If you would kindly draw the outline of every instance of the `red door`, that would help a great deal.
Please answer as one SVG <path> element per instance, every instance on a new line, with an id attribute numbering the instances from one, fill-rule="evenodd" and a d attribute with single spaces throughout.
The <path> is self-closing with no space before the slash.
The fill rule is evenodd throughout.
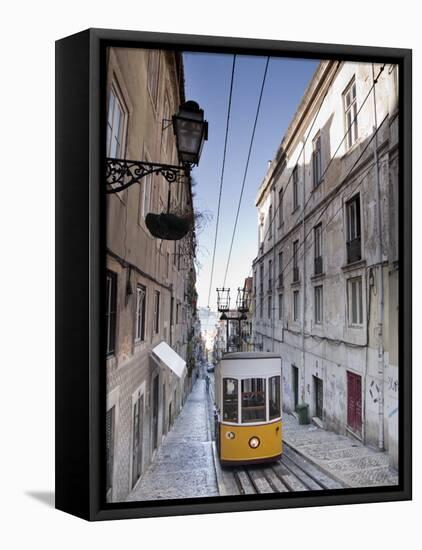
<path id="1" fill-rule="evenodd" d="M 361 380 L 361 376 L 351 372 L 347 372 L 347 424 L 354 432 L 361 433 L 362 423 L 362 411 Z"/>

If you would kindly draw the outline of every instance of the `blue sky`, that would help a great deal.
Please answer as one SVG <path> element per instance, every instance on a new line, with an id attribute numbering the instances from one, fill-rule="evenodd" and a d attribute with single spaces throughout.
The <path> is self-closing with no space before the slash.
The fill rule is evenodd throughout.
<path id="1" fill-rule="evenodd" d="M 230 287 L 233 304 L 236 297 L 236 291 L 250 273 L 251 263 L 257 252 L 257 214 L 255 203 L 257 190 L 289 124 L 318 63 L 314 60 L 271 58 L 269 65 L 242 202 L 226 283 Z M 209 124 L 209 137 L 204 147 L 199 165 L 192 173 L 196 181 L 194 205 L 200 211 L 207 212 L 213 216 L 198 236 L 198 259 L 201 267 L 198 273 L 197 287 L 199 296 L 199 306 L 207 306 L 219 189 L 222 165 L 226 122 L 233 55 L 219 54 L 184 53 L 186 98 L 197 101 L 204 110 Z M 225 172 L 223 186 L 215 264 L 210 300 L 210 308 L 216 310 L 216 286 L 222 287 L 234 223 L 266 61 L 265 57 L 237 56 L 235 72 Z"/>

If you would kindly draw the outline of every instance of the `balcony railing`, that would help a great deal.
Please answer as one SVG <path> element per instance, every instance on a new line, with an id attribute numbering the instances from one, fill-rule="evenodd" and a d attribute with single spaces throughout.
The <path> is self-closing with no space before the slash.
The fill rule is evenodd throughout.
<path id="1" fill-rule="evenodd" d="M 297 267 L 293 267 L 293 283 L 299 282 L 299 268 Z"/>
<path id="2" fill-rule="evenodd" d="M 360 236 L 348 242 L 347 243 L 347 263 L 350 264 L 358 261 L 361 260 L 361 238 Z"/>
<path id="3" fill-rule="evenodd" d="M 314 258 L 314 275 L 319 275 L 323 273 L 323 267 L 322 256 L 319 256 Z"/>

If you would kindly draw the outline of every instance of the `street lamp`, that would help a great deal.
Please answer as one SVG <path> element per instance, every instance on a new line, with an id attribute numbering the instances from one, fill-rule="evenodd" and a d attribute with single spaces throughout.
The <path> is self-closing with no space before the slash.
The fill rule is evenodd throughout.
<path id="1" fill-rule="evenodd" d="M 230 288 L 217 288 L 217 310 L 222 313 L 220 320 L 222 321 L 226 321 L 226 351 L 229 351 L 229 321 L 236 321 L 238 324 L 238 350 L 240 351 L 241 343 L 241 322 L 248 319 L 246 314 L 249 310 L 250 304 L 250 291 L 244 287 L 242 289 L 238 287 L 238 292 L 236 301 L 236 305 L 239 315 L 235 316 L 226 315 L 228 314 L 230 307 Z"/>
<path id="2" fill-rule="evenodd" d="M 113 194 L 120 192 L 135 184 L 150 174 L 162 175 L 169 184 L 179 181 L 182 176 L 190 179 L 191 166 L 198 165 L 204 142 L 208 137 L 208 123 L 204 118 L 204 112 L 195 101 L 187 101 L 180 106 L 178 113 L 173 116 L 171 121 L 162 121 L 170 123 L 162 129 L 166 129 L 171 123 L 176 138 L 176 146 L 180 165 L 174 165 L 152 162 L 112 158 L 106 158 L 106 193 Z M 186 235 L 193 223 L 193 216 L 181 217 L 170 213 L 170 188 L 169 186 L 167 206 L 167 213 L 156 214 L 148 213 L 145 222 L 150 232 L 157 238 L 171 240 L 179 240 Z"/>
<path id="3" fill-rule="evenodd" d="M 202 150 L 204 141 L 208 139 L 208 123 L 204 119 L 204 112 L 195 101 L 186 101 L 180 108 L 178 113 L 172 117 L 173 129 L 176 139 L 176 145 L 178 153 L 179 162 L 184 165 L 198 165 Z"/>
<path id="4" fill-rule="evenodd" d="M 217 293 L 217 308 L 220 313 L 223 313 L 229 311 L 230 305 L 230 288 L 226 288 L 222 287 L 224 288 L 218 288 L 216 289 Z"/>

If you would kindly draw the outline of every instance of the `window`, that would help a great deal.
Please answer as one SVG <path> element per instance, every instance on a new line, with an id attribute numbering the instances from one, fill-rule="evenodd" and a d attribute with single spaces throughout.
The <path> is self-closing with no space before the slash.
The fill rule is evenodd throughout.
<path id="1" fill-rule="evenodd" d="M 298 256 L 299 243 L 298 239 L 293 244 L 293 282 L 298 282 L 299 280 Z"/>
<path id="2" fill-rule="evenodd" d="M 117 287 L 117 275 L 109 270 L 106 276 L 106 354 L 110 355 L 115 352 L 116 322 L 116 309 Z"/>
<path id="3" fill-rule="evenodd" d="M 142 285 L 138 285 L 136 292 L 136 306 L 135 329 L 135 341 L 141 341 L 145 340 L 145 319 L 146 297 L 146 288 Z"/>
<path id="4" fill-rule="evenodd" d="M 272 205 L 269 206 L 268 221 L 268 239 L 271 239 L 272 237 L 272 232 L 273 210 Z"/>
<path id="5" fill-rule="evenodd" d="M 269 379 L 269 420 L 272 420 L 281 416 L 280 397 L 280 376 L 274 376 Z"/>
<path id="6" fill-rule="evenodd" d="M 174 297 L 171 297 L 170 312 L 170 326 L 173 326 L 174 322 Z"/>
<path id="7" fill-rule="evenodd" d="M 279 252 L 278 257 L 278 285 L 280 289 L 283 285 L 283 252 Z"/>
<path id="8" fill-rule="evenodd" d="M 117 158 L 122 157 L 124 123 L 125 111 L 114 87 L 111 87 L 109 95 L 109 99 L 107 119 L 107 156 L 111 158 Z"/>
<path id="9" fill-rule="evenodd" d="M 279 320 L 281 321 L 283 318 L 283 295 L 281 292 L 278 296 L 278 308 Z"/>
<path id="10" fill-rule="evenodd" d="M 313 183 L 314 187 L 318 186 L 321 182 L 322 172 L 322 167 L 321 144 L 321 136 L 319 133 L 315 139 L 314 138 L 313 145 L 312 165 L 313 167 Z"/>
<path id="11" fill-rule="evenodd" d="M 316 286 L 314 289 L 314 320 L 316 324 L 321 324 L 322 322 L 323 308 L 323 287 L 321 286 Z"/>
<path id="12" fill-rule="evenodd" d="M 224 421 L 238 423 L 238 380 L 229 378 L 223 378 L 223 417 Z"/>
<path id="13" fill-rule="evenodd" d="M 357 110 L 356 91 L 356 83 L 354 77 L 352 81 L 348 86 L 343 95 L 344 110 L 345 120 L 345 127 L 347 134 L 346 140 L 347 148 L 349 148 L 356 142 L 358 135 Z"/>
<path id="14" fill-rule="evenodd" d="M 294 209 L 295 211 L 298 206 L 298 168 L 296 165 L 293 171 L 292 177 L 293 185 L 293 211 Z"/>
<path id="15" fill-rule="evenodd" d="M 157 102 L 158 92 L 159 68 L 160 58 L 160 50 L 149 50 L 148 61 L 148 88 L 152 98 L 154 104 L 155 106 Z"/>
<path id="16" fill-rule="evenodd" d="M 361 260 L 361 225 L 360 202 L 360 198 L 358 194 L 346 203 L 347 233 L 347 262 L 352 263 Z"/>
<path id="17" fill-rule="evenodd" d="M 156 334 L 159 333 L 160 313 L 160 292 L 158 291 L 154 291 L 154 331 Z"/>
<path id="18" fill-rule="evenodd" d="M 349 325 L 363 325 L 363 311 L 362 288 L 362 277 L 357 278 L 349 279 L 347 291 L 348 291 L 348 317 Z"/>
<path id="19" fill-rule="evenodd" d="M 278 195 L 279 199 L 279 213 L 278 211 L 279 219 L 279 226 L 280 228 L 283 222 L 283 191 L 282 187 L 279 191 Z"/>
<path id="20" fill-rule="evenodd" d="M 161 133 L 161 145 L 164 149 L 167 156 L 169 158 L 171 153 L 170 142 L 170 137 L 173 132 L 169 132 L 170 128 L 166 126 L 171 124 L 170 105 L 169 99 L 167 93 L 166 93 L 164 105 L 163 120 L 163 127 Z"/>
<path id="21" fill-rule="evenodd" d="M 263 242 L 264 236 L 264 219 L 263 215 L 260 216 L 259 231 L 259 245 L 261 246 Z"/>
<path id="22" fill-rule="evenodd" d="M 272 315 L 272 295 L 268 296 L 268 319 L 271 319 Z"/>
<path id="23" fill-rule="evenodd" d="M 322 224 L 318 224 L 318 225 L 314 227 L 314 275 L 322 274 Z"/>
<path id="24" fill-rule="evenodd" d="M 265 383 L 265 379 L 261 378 L 249 378 L 241 381 L 241 393 L 242 419 L 242 423 L 247 423 L 265 421 L 266 419 L 266 406 Z"/>
<path id="25" fill-rule="evenodd" d="M 294 321 L 298 321 L 299 319 L 299 291 L 294 291 L 293 294 L 293 319 Z"/>
<path id="26" fill-rule="evenodd" d="M 268 291 L 271 292 L 272 290 L 272 260 L 269 260 L 268 269 Z"/>
<path id="27" fill-rule="evenodd" d="M 180 323 L 179 322 L 180 309 L 180 305 L 181 304 L 177 303 L 176 308 L 176 324 Z"/>
<path id="28" fill-rule="evenodd" d="M 154 181 L 153 178 L 153 174 L 149 174 L 140 181 L 140 195 L 139 193 L 140 201 L 139 208 L 140 220 L 145 218 L 147 214 L 151 212 L 152 207 L 151 207 L 153 191 L 153 185 Z M 146 153 L 145 154 L 146 161 L 150 161 L 150 156 Z"/>
<path id="29" fill-rule="evenodd" d="M 260 267 L 260 294 L 263 294 L 264 290 L 263 291 L 264 285 L 264 266 L 261 262 Z"/>
<path id="30" fill-rule="evenodd" d="M 260 299 L 259 297 L 260 303 L 260 319 L 262 319 L 263 315 L 263 309 L 264 299 L 263 295 L 260 295 Z"/>

